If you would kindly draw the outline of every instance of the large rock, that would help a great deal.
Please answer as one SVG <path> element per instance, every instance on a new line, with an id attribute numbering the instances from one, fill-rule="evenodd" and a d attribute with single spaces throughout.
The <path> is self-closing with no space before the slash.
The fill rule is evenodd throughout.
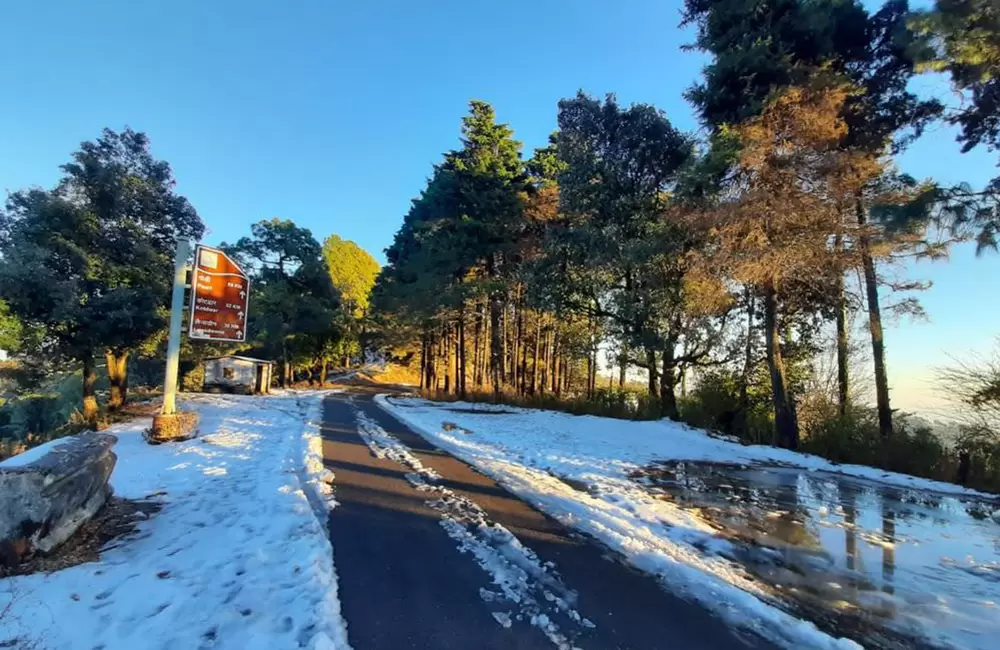
<path id="1" fill-rule="evenodd" d="M 38 551 L 48 552 L 63 542 L 96 513 L 112 493 L 108 482 L 116 462 L 112 447 L 117 441 L 116 436 L 99 433 L 87 433 L 53 441 L 0 463 L 0 564 L 11 565 Z"/>

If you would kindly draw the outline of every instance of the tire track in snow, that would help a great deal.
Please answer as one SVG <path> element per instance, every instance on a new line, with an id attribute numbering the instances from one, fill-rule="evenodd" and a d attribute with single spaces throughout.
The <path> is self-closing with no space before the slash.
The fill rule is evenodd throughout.
<path id="1" fill-rule="evenodd" d="M 425 466 L 402 441 L 387 432 L 361 410 L 354 407 L 359 434 L 377 458 L 391 460 L 409 469 L 406 478 L 418 491 L 429 493 L 428 505 L 442 516 L 440 523 L 450 537 L 458 543 L 459 551 L 472 553 L 481 568 L 490 575 L 500 592 L 480 588 L 480 596 L 486 604 L 508 600 L 516 611 L 492 612 L 494 619 L 505 628 L 511 627 L 513 620 L 526 621 L 539 628 L 559 650 L 578 650 L 570 638 L 595 625 L 576 611 L 577 594 L 563 583 L 553 563 L 541 561 L 537 555 L 504 526 L 490 520 L 487 514 L 473 501 L 440 484 L 442 477 L 433 469 Z M 581 628 L 571 635 L 563 632 L 554 617 Z"/>

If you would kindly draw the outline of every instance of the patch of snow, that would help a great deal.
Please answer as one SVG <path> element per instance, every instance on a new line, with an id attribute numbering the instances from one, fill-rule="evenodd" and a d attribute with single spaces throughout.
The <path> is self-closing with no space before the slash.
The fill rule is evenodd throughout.
<path id="1" fill-rule="evenodd" d="M 624 556 L 635 567 L 660 578 L 668 588 L 693 598 L 734 625 L 754 630 L 772 641 L 788 646 L 843 650 L 860 648 L 854 641 L 824 634 L 811 622 L 800 620 L 767 602 L 769 594 L 736 563 L 726 558 L 734 555 L 732 543 L 715 535 L 715 530 L 703 518 L 672 503 L 657 498 L 627 477 L 630 472 L 652 461 L 665 458 L 735 462 L 764 461 L 769 451 L 777 452 L 778 461 L 790 463 L 796 455 L 782 450 L 746 447 L 714 438 L 688 427 L 667 422 L 633 422 L 536 410 L 455 403 L 443 407 L 420 399 L 395 400 L 380 394 L 375 401 L 437 445 L 476 467 L 515 494 L 567 526 L 587 534 Z M 473 434 L 443 430 L 442 421 L 454 420 Z M 570 485 L 564 478 L 587 487 L 585 491 Z M 480 416 L 468 409 L 494 413 Z M 497 410 L 507 411 L 509 415 L 496 416 Z"/>
<path id="2" fill-rule="evenodd" d="M 434 418 L 445 417 L 477 433 L 476 426 L 484 426 L 488 430 L 502 424 L 505 432 L 513 435 L 512 445 L 527 452 L 527 458 L 560 463 L 572 462 L 572 456 L 579 451 L 586 457 L 614 458 L 618 465 L 639 466 L 661 459 L 750 464 L 783 464 L 809 470 L 835 473 L 872 481 L 879 484 L 996 501 L 998 496 L 957 485 L 859 465 L 836 463 L 818 456 L 765 445 L 744 445 L 734 438 L 719 435 L 666 419 L 655 421 L 627 421 L 588 415 L 577 416 L 559 412 L 503 405 L 455 402 L 443 406 L 418 398 L 393 398 L 388 395 L 378 395 L 376 400 L 382 407 L 408 420 L 407 413 L 425 419 L 432 408 Z M 557 444 L 561 454 L 544 453 L 545 445 L 525 449 L 521 443 L 535 435 Z M 502 423 L 494 418 L 480 419 L 474 411 L 505 414 Z M 441 420 L 430 428 L 441 429 Z"/>
<path id="3" fill-rule="evenodd" d="M 574 608 L 578 594 L 565 585 L 552 564 L 541 562 L 537 555 L 504 526 L 490 521 L 487 514 L 473 501 L 437 483 L 441 478 L 437 472 L 425 466 L 402 441 L 386 431 L 360 410 L 355 410 L 359 433 L 376 457 L 390 459 L 411 470 L 405 477 L 418 490 L 429 494 L 427 504 L 441 515 L 440 524 L 463 552 L 470 552 L 482 569 L 488 573 L 501 593 L 481 589 L 480 596 L 487 603 L 504 598 L 517 607 L 519 620 L 526 619 L 541 630 L 559 650 L 576 650 L 569 637 L 545 611 L 552 612 L 581 627 L 593 627 L 593 623 L 581 617 Z M 510 615 L 494 613 L 494 618 L 505 627 L 510 626 Z"/>
<path id="4" fill-rule="evenodd" d="M 142 647 L 243 649 L 300 648 L 337 650 L 349 648 L 337 598 L 337 585 L 325 517 L 318 517 L 307 493 L 326 485 L 315 464 L 314 451 L 318 448 L 320 392 L 286 391 L 274 396 L 188 396 L 183 406 L 200 412 L 202 436 L 185 442 L 150 446 L 140 435 L 152 422 L 147 418 L 109 429 L 120 439 L 114 450 L 119 457 L 111 481 L 117 495 L 133 499 L 156 499 L 163 509 L 140 524 L 135 536 L 102 552 L 100 560 L 50 573 L 9 578 L 0 582 L 0 645 L 11 640 L 15 647 L 126 650 Z"/>
<path id="5" fill-rule="evenodd" d="M 55 439 L 34 447 L 0 462 L 0 469 L 10 469 L 22 467 L 36 461 L 48 453 L 71 441 L 71 437 L 64 437 Z"/>

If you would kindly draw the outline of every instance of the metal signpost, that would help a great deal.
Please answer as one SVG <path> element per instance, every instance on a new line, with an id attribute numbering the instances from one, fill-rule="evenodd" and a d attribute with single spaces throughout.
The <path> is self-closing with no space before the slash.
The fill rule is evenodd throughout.
<path id="1" fill-rule="evenodd" d="M 246 338 L 246 327 L 249 290 L 249 278 L 237 264 L 221 250 L 199 245 L 195 252 L 195 263 L 192 276 L 189 337 L 195 339 L 236 342 L 244 342 Z"/>
<path id="2" fill-rule="evenodd" d="M 162 412 L 163 416 L 176 414 L 176 388 L 177 384 L 180 349 L 180 342 L 183 314 L 183 303 L 187 260 L 190 249 L 190 243 L 185 240 L 178 240 L 174 263 L 174 277 L 168 335 L 168 341 Z"/>
<path id="3" fill-rule="evenodd" d="M 248 276 L 232 259 L 219 249 L 198 245 L 195 250 L 195 262 L 191 277 L 191 287 L 189 339 L 236 342 L 245 342 L 250 285 Z M 176 415 L 176 396 L 187 265 L 191 244 L 185 240 L 178 240 L 174 264 L 174 277 L 169 328 L 162 416 Z"/>

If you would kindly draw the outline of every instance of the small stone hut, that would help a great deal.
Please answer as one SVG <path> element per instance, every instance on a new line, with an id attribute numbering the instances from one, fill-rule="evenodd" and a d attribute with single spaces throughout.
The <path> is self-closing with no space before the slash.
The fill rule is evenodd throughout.
<path id="1" fill-rule="evenodd" d="M 252 394 L 270 393 L 273 363 L 269 361 L 248 357 L 231 355 L 209 358 L 204 361 L 204 372 L 203 391 L 208 392 L 222 392 Z"/>

